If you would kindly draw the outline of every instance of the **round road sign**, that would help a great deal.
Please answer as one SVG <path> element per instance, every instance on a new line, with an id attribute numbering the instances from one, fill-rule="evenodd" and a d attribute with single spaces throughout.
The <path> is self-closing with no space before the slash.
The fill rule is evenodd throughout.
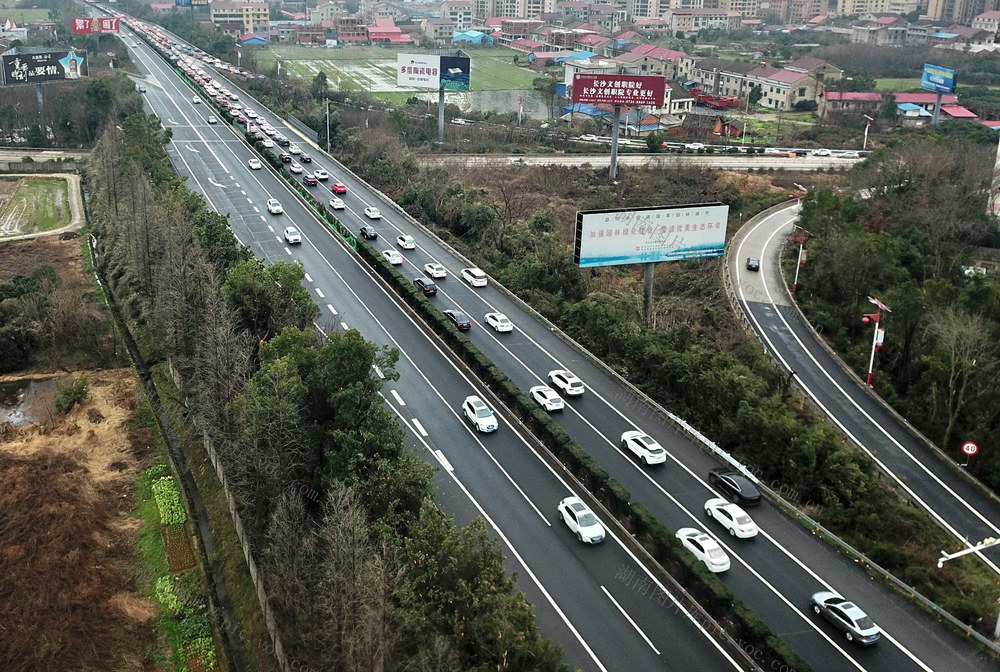
<path id="1" fill-rule="evenodd" d="M 979 448 L 977 444 L 972 442 L 967 442 L 962 445 L 962 451 L 967 455 L 971 456 L 977 453 Z"/>

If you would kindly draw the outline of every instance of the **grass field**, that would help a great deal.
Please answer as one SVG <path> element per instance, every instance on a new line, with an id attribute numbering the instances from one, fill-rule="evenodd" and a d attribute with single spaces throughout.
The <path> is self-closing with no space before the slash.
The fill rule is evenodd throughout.
<path id="1" fill-rule="evenodd" d="M 71 214 L 67 192 L 67 183 L 64 179 L 30 178 L 21 181 L 16 190 L 0 212 L 0 234 L 27 233 L 52 230 L 68 225 L 71 221 Z"/>
<path id="2" fill-rule="evenodd" d="M 902 92 L 908 92 L 912 89 L 920 89 L 920 78 L 912 79 L 876 79 L 876 91 L 884 91 L 897 93 Z"/>
<path id="3" fill-rule="evenodd" d="M 46 9 L 28 9 L 16 8 L 17 0 L 0 0 L 0 16 L 11 19 L 19 25 L 40 21 L 48 21 L 50 12 Z"/>

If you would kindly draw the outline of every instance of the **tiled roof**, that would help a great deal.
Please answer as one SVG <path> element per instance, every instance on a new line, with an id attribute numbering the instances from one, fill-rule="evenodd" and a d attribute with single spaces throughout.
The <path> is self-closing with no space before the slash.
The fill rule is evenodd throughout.
<path id="1" fill-rule="evenodd" d="M 932 93 L 898 93 L 893 95 L 896 103 L 934 104 L 938 94 Z M 949 104 L 958 104 L 958 97 L 954 94 L 943 94 L 941 99 L 942 105 Z"/>
<path id="2" fill-rule="evenodd" d="M 882 95 L 876 92 L 838 92 L 832 91 L 825 94 L 827 101 L 848 101 L 871 102 L 882 102 Z"/>

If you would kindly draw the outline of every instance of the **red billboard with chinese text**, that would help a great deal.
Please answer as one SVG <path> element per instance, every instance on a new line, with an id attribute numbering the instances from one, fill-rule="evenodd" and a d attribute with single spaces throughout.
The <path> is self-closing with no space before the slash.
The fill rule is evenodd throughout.
<path id="1" fill-rule="evenodd" d="M 78 34 L 109 33 L 119 33 L 119 18 L 104 17 L 94 18 L 85 17 L 71 19 L 71 28 L 73 33 Z"/>
<path id="2" fill-rule="evenodd" d="M 661 107 L 664 101 L 665 89 L 665 77 L 659 76 L 613 74 L 592 74 L 578 73 L 574 75 L 572 93 L 572 102 L 579 103 L 623 105 L 633 107 Z"/>

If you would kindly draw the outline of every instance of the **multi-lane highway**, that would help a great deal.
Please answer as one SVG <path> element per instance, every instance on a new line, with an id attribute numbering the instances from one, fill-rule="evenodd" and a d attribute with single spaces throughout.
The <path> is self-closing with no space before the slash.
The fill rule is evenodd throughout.
<path id="1" fill-rule="evenodd" d="M 445 506 L 463 520 L 482 514 L 503 542 L 522 587 L 536 605 L 543 632 L 566 646 L 570 660 L 584 669 L 728 669 L 738 667 L 704 631 L 699 622 L 674 605 L 668 593 L 614 537 L 596 548 L 580 544 L 557 519 L 554 505 L 572 489 L 559 470 L 552 469 L 501 408 L 499 431 L 485 436 L 474 433 L 459 415 L 459 406 L 466 395 L 485 392 L 458 367 L 393 294 L 304 207 L 274 171 L 247 169 L 253 150 L 226 124 L 208 125 L 206 105 L 193 105 L 191 88 L 149 47 L 140 42 L 132 58 L 146 74 L 146 102 L 175 134 L 169 152 L 177 168 L 217 211 L 228 214 L 235 235 L 264 260 L 297 259 L 306 267 L 306 283 L 324 313 L 318 326 L 323 330 L 357 328 L 371 341 L 400 348 L 400 379 L 387 387 L 385 400 L 409 430 L 415 449 L 425 449 L 442 468 L 438 483 Z M 456 306 L 479 322 L 469 333 L 474 342 L 523 389 L 544 383 L 547 370 L 570 367 L 588 385 L 585 395 L 570 400 L 557 422 L 668 528 L 698 527 L 715 536 L 734 562 L 721 578 L 816 670 L 984 670 L 992 664 L 986 656 L 899 597 L 766 503 L 751 512 L 763 533 L 754 540 L 732 539 L 705 517 L 704 502 L 715 495 L 704 480 L 709 468 L 718 464 L 660 414 L 635 398 L 617 378 L 586 356 L 497 287 L 472 288 L 456 276 L 466 263 L 338 164 L 314 149 L 313 161 L 349 188 L 340 217 L 352 231 L 369 222 L 362 211 L 369 204 L 382 209 L 377 249 L 390 249 L 397 234 L 414 235 L 418 249 L 404 252 L 403 273 L 417 277 L 426 261 L 438 261 L 450 271 L 433 300 L 443 308 Z M 810 594 L 830 588 L 858 600 L 884 630 L 883 641 L 867 649 L 851 644 L 807 607 Z M 649 433 L 667 449 L 670 458 L 663 467 L 644 467 L 619 449 L 620 433 L 635 427 Z M 512 333 L 496 333 L 482 326 L 481 317 L 492 310 L 507 314 L 517 325 Z M 304 234 L 303 244 L 291 248 L 281 238 L 281 230 L 291 222 Z M 248 102 L 286 135 L 295 135 L 280 120 L 239 91 L 244 106 Z M 286 214 L 269 216 L 263 205 L 271 196 L 282 201 Z"/>

